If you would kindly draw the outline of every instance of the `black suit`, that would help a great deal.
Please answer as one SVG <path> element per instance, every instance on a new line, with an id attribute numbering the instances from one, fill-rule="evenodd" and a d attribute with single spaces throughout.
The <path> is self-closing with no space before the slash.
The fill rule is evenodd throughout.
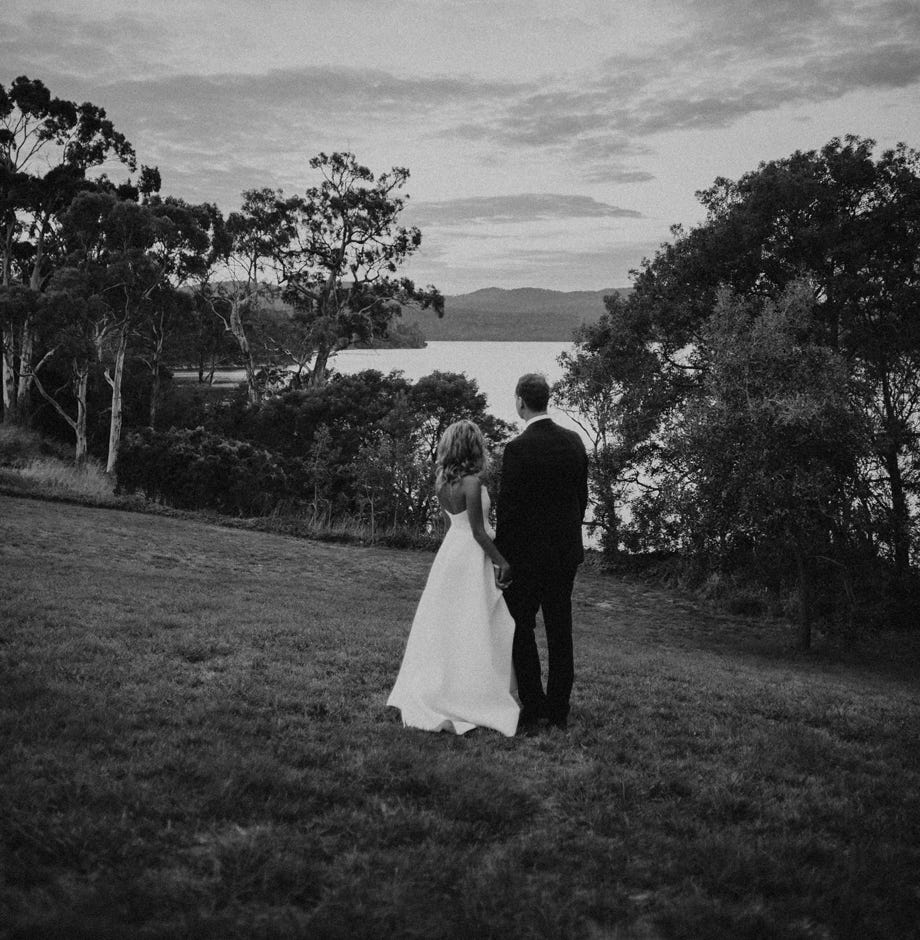
<path id="1" fill-rule="evenodd" d="M 572 633 L 571 594 L 577 567 L 584 559 L 582 524 L 587 504 L 587 456 L 583 442 L 577 434 L 562 428 L 546 418 L 533 422 L 505 448 L 497 508 L 496 545 L 512 566 L 512 582 L 504 595 L 516 625 L 513 655 L 522 707 L 522 722 L 545 716 L 552 721 L 565 723 L 574 676 Z M 536 613 L 542 608 L 549 657 L 547 689 L 544 694 L 535 635 Z"/>

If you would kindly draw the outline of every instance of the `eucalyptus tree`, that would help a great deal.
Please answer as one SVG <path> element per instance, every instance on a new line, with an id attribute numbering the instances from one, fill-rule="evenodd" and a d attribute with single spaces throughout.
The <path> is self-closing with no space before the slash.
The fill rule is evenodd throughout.
<path id="1" fill-rule="evenodd" d="M 88 417 L 91 378 L 98 369 L 98 348 L 101 333 L 106 327 L 106 315 L 101 299 L 93 293 L 92 285 L 78 271 L 64 267 L 55 272 L 46 293 L 29 292 L 34 302 L 46 307 L 39 335 L 44 352 L 40 360 L 33 364 L 32 380 L 39 393 L 74 433 L 75 461 L 80 466 L 88 457 Z M 43 369 L 46 365 L 57 368 L 51 373 L 65 376 L 65 383 L 57 388 L 50 386 Z"/>
<path id="2" fill-rule="evenodd" d="M 239 349 L 235 339 L 227 332 L 224 322 L 214 314 L 214 297 L 206 294 L 206 286 L 199 282 L 190 289 L 191 308 L 188 317 L 181 320 L 167 345 L 167 360 L 171 366 L 189 366 L 195 369 L 198 383 L 212 385 L 217 368 L 230 366 L 237 361 Z"/>
<path id="3" fill-rule="evenodd" d="M 202 279 L 198 289 L 200 298 L 236 341 L 246 374 L 249 402 L 257 405 L 263 394 L 255 352 L 254 320 L 258 318 L 267 293 L 277 286 L 277 258 L 293 236 L 292 214 L 295 203 L 285 199 L 281 191 L 264 188 L 245 191 L 240 210 L 232 213 L 225 219 L 216 212 L 213 219 L 212 258 L 208 275 Z"/>
<path id="4" fill-rule="evenodd" d="M 43 291 L 53 270 L 52 257 L 56 248 L 58 218 L 78 192 L 89 185 L 85 174 L 113 158 L 133 170 L 136 166 L 134 149 L 107 117 L 103 109 L 88 102 L 81 104 L 53 96 L 41 81 L 19 76 L 7 89 L 0 85 L 0 281 L 5 287 L 18 280 L 34 291 Z M 16 320 L 0 307 L 2 322 L 2 373 L 4 422 L 24 421 L 34 373 L 32 366 L 37 325 L 32 315 Z"/>
<path id="5" fill-rule="evenodd" d="M 443 298 L 433 285 L 419 290 L 409 278 L 397 276 L 401 267 L 421 245 L 421 231 L 397 224 L 406 200 L 400 193 L 409 177 L 408 169 L 398 168 L 376 175 L 358 162 L 351 152 L 319 153 L 309 164 L 323 179 L 300 196 L 286 197 L 281 189 L 264 188 L 244 191 L 241 209 L 230 214 L 215 233 L 215 259 L 209 276 L 202 284 L 200 294 L 236 341 L 246 371 L 249 399 L 254 405 L 262 399 L 257 354 L 282 362 L 309 376 L 307 384 L 320 386 L 325 381 L 329 359 L 338 351 L 363 340 L 384 336 L 405 305 L 414 304 L 443 314 Z M 293 310 L 287 318 L 269 315 L 279 295 Z"/>
<path id="6" fill-rule="evenodd" d="M 151 321 L 157 322 L 165 309 L 181 301 L 176 296 L 176 280 L 182 278 L 188 267 L 204 266 L 205 261 L 199 259 L 206 241 L 195 213 L 178 203 L 156 201 L 146 205 L 111 193 L 95 192 L 78 195 L 63 217 L 63 233 L 68 252 L 68 264 L 83 281 L 87 293 L 98 300 L 94 336 L 98 361 L 103 365 L 103 375 L 111 390 L 110 426 L 107 465 L 108 473 L 114 469 L 121 437 L 122 423 L 122 385 L 129 342 L 136 332 Z"/>
<path id="7" fill-rule="evenodd" d="M 189 329 L 193 321 L 195 304 L 190 285 L 199 281 L 207 272 L 210 260 L 211 238 L 216 216 L 212 206 L 206 205 L 193 206 L 173 197 L 150 196 L 145 201 L 145 207 L 157 222 L 150 229 L 150 242 L 147 253 L 153 260 L 159 273 L 160 284 L 151 296 L 152 304 L 148 316 L 142 317 L 137 329 L 140 342 L 138 356 L 151 372 L 152 380 L 149 413 L 149 425 L 155 428 L 160 395 L 162 371 L 169 341 L 178 334 Z"/>
<path id="8" fill-rule="evenodd" d="M 383 336 L 406 304 L 432 309 L 443 316 L 443 297 L 433 285 L 419 290 L 410 279 L 398 276 L 400 269 L 421 244 L 421 233 L 417 227 L 406 228 L 397 224 L 406 202 L 401 193 L 409 176 L 408 169 L 397 167 L 376 175 L 347 151 L 320 154 L 310 160 L 310 167 L 321 175 L 322 181 L 285 205 L 291 224 L 283 230 L 290 236 L 277 255 L 284 300 L 292 304 L 305 343 L 313 352 L 310 384 L 323 384 L 330 356 L 358 341 Z"/>

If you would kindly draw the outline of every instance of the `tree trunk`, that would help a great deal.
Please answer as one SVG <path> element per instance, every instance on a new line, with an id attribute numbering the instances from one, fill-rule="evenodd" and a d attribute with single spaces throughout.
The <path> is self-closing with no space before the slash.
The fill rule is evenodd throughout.
<path id="1" fill-rule="evenodd" d="M 885 413 L 885 444 L 882 457 L 889 480 L 891 503 L 891 536 L 896 572 L 899 580 L 902 584 L 909 572 L 910 560 L 910 510 L 905 492 L 899 457 L 902 442 L 899 430 L 900 424 L 893 399 L 887 372 L 882 379 L 882 394 Z"/>
<path id="2" fill-rule="evenodd" d="M 154 363 L 153 379 L 149 412 L 149 425 L 151 429 L 155 429 L 159 399 L 160 395 L 161 378 L 159 358 Z"/>
<path id="3" fill-rule="evenodd" d="M 4 323 L 2 329 L 2 383 L 3 423 L 8 425 L 16 423 L 16 383 L 14 341 L 14 332 L 12 324 Z M 9 286 L 11 278 L 11 264 L 12 240 L 15 220 L 6 222 L 4 230 L 4 238 L 1 282 L 4 287 Z"/>
<path id="4" fill-rule="evenodd" d="M 11 266 L 13 237 L 15 224 L 15 215 L 12 220 L 7 222 L 4 229 L 3 259 L 2 262 L 2 273 L 0 273 L 0 282 L 4 286 L 9 286 L 11 279 Z"/>
<path id="5" fill-rule="evenodd" d="M 27 423 L 29 416 L 29 400 L 33 377 L 32 370 L 34 349 L 35 333 L 31 316 L 27 317 L 22 327 L 21 333 L 19 371 L 16 398 L 16 410 L 19 423 Z"/>
<path id="6" fill-rule="evenodd" d="M 11 326 L 4 324 L 2 334 L 2 380 L 3 392 L 4 424 L 10 425 L 18 422 L 17 407 L 17 378 L 15 364 L 15 352 L 14 331 Z"/>
<path id="7" fill-rule="evenodd" d="M 88 451 L 87 433 L 86 429 L 87 421 L 87 396 L 89 373 L 88 366 L 77 367 L 76 395 L 77 403 L 77 417 L 74 428 L 75 436 L 75 462 L 79 467 L 85 463 Z"/>
<path id="8" fill-rule="evenodd" d="M 128 338 L 128 327 L 126 323 L 120 329 L 113 373 L 110 377 L 106 371 L 106 378 L 112 388 L 110 430 L 107 465 L 106 472 L 113 473 L 117 459 L 122 427 L 122 383 Z"/>
<path id="9" fill-rule="evenodd" d="M 37 376 L 34 376 L 34 383 L 39 392 L 71 428 L 74 432 L 75 438 L 75 462 L 77 466 L 81 466 L 85 463 L 88 453 L 88 447 L 86 427 L 87 423 L 87 394 L 89 375 L 89 365 L 85 363 L 80 364 L 75 359 L 72 365 L 72 385 L 77 401 L 77 415 L 75 419 L 67 413 L 58 401 L 49 394 Z"/>
<path id="10" fill-rule="evenodd" d="M 317 348 L 313 366 L 310 373 L 309 385 L 313 387 L 319 387 L 325 384 L 327 362 L 330 356 L 330 350 L 328 346 L 322 346 Z"/>
<path id="11" fill-rule="evenodd" d="M 258 404 L 261 398 L 256 377 L 256 373 L 250 344 L 246 335 L 241 316 L 244 302 L 236 298 L 232 300 L 229 322 L 230 330 L 236 339 L 244 359 L 244 364 L 246 372 L 248 387 L 248 396 L 251 404 Z"/>
<path id="12" fill-rule="evenodd" d="M 32 371 L 36 333 L 33 316 L 26 316 L 21 329 L 16 410 L 19 423 L 27 424 L 30 417 L 29 403 L 33 380 Z M 42 268 L 44 257 L 44 238 L 46 225 L 43 221 L 36 242 L 36 252 L 30 275 L 29 289 L 37 294 L 42 286 Z"/>
<path id="13" fill-rule="evenodd" d="M 909 508 L 905 493 L 896 447 L 891 447 L 886 450 L 884 460 L 889 479 L 892 506 L 891 511 L 891 535 L 894 554 L 895 569 L 899 579 L 904 579 L 908 574 L 910 562 L 910 519 Z"/>
<path id="14" fill-rule="evenodd" d="M 149 425 L 151 429 L 155 429 L 161 386 L 161 365 L 165 343 L 164 313 L 160 311 L 158 324 L 154 327 L 154 344 L 151 369 L 153 379 L 152 383 L 149 413 Z"/>
<path id="15" fill-rule="evenodd" d="M 44 237 L 46 229 L 46 223 L 42 222 L 39 228 L 38 236 L 35 243 L 36 251 L 35 256 L 30 274 L 30 289 L 36 292 L 40 291 L 42 282 L 42 276 L 41 271 L 44 255 Z"/>
<path id="16" fill-rule="evenodd" d="M 811 613 L 811 606 L 810 587 L 804 553 L 801 546 L 797 543 L 794 548 L 798 577 L 799 612 L 798 639 L 797 645 L 800 650 L 807 651 L 811 648 L 811 636 L 812 632 L 811 625 L 812 618 Z"/>

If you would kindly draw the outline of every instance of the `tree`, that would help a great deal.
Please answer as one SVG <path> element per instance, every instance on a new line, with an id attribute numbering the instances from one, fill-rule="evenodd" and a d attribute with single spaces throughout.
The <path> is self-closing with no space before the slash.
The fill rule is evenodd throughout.
<path id="1" fill-rule="evenodd" d="M 661 409 L 656 379 L 659 362 L 654 352 L 635 340 L 635 335 L 629 328 L 629 307 L 617 293 L 604 298 L 605 311 L 596 323 L 585 324 L 574 332 L 574 351 L 561 353 L 559 360 L 564 375 L 552 388 L 554 404 L 578 423 L 591 443 L 589 482 L 593 510 L 592 529 L 601 531 L 601 548 L 611 557 L 619 551 L 624 512 L 631 497 L 643 484 L 641 468 L 651 456 L 655 446 L 647 438 L 648 420 L 636 421 L 637 416 L 658 415 Z"/>
<path id="2" fill-rule="evenodd" d="M 325 517 L 327 524 L 331 516 L 331 484 L 335 477 L 336 466 L 340 458 L 340 453 L 333 443 L 331 433 L 326 425 L 320 425 L 316 430 L 307 457 L 307 467 L 313 484 L 313 514 L 312 521 L 315 526 L 321 517 Z"/>
<path id="3" fill-rule="evenodd" d="M 812 341 L 843 357 L 848 369 L 847 388 L 857 412 L 872 424 L 872 449 L 858 462 L 852 498 L 880 504 L 885 527 L 864 540 L 889 558 L 902 583 L 910 580 L 911 544 L 920 474 L 920 406 L 913 378 L 920 368 L 920 209 L 920 154 L 903 145 L 873 157 L 874 141 L 850 137 L 830 141 L 825 147 L 762 164 L 736 181 L 720 179 L 698 196 L 707 210 L 707 221 L 693 229 L 673 228 L 673 238 L 634 274 L 634 290 L 618 314 L 618 333 L 601 353 L 622 372 L 646 362 L 645 377 L 617 422 L 633 428 L 644 449 L 638 467 L 642 481 L 654 485 L 661 436 L 706 382 L 707 335 L 704 330 L 723 285 L 740 297 L 778 302 L 792 282 L 807 282 L 815 300 Z"/>
<path id="4" fill-rule="evenodd" d="M 433 466 L 437 447 L 442 435 L 449 425 L 463 418 L 476 422 L 482 431 L 488 445 L 494 448 L 509 437 L 513 430 L 512 426 L 488 413 L 488 397 L 479 391 L 478 383 L 464 374 L 437 370 L 418 379 L 407 391 L 407 403 L 409 408 L 412 434 L 424 459 Z"/>
<path id="5" fill-rule="evenodd" d="M 396 168 L 376 176 L 350 153 L 320 154 L 309 162 L 323 177 L 321 184 L 307 189 L 303 196 L 286 197 L 282 191 L 267 188 L 244 191 L 242 207 L 215 228 L 213 267 L 201 288 L 202 296 L 236 342 L 246 371 L 249 402 L 257 405 L 263 396 L 259 366 L 296 365 L 295 385 L 308 370 L 308 384 L 319 385 L 326 381 L 328 361 L 338 350 L 385 336 L 405 305 L 414 304 L 443 314 L 443 298 L 434 286 L 418 289 L 410 279 L 397 277 L 400 268 L 422 243 L 419 229 L 399 227 L 397 221 L 406 201 L 399 194 L 409 176 L 408 170 Z M 292 312 L 276 310 L 279 299 L 291 307 Z"/>
<path id="6" fill-rule="evenodd" d="M 171 279 L 180 277 L 184 266 L 197 257 L 201 247 L 201 227 L 181 206 L 160 203 L 144 204 L 108 193 L 84 193 L 76 198 L 62 218 L 64 236 L 68 249 L 68 263 L 85 282 L 87 292 L 99 300 L 95 339 L 98 361 L 104 365 L 104 376 L 111 389 L 111 404 L 107 472 L 112 472 L 117 459 L 122 427 L 122 385 L 128 346 L 133 333 L 146 321 L 159 316 L 166 306 L 179 302 Z M 183 224 L 177 224 L 177 215 L 183 218 Z"/>
<path id="7" fill-rule="evenodd" d="M 203 280 L 199 289 L 201 297 L 235 340 L 246 372 L 248 395 L 251 404 L 258 404 L 262 397 L 252 337 L 252 322 L 259 314 L 266 292 L 271 292 L 272 282 L 277 275 L 274 267 L 281 252 L 293 236 L 292 215 L 295 203 L 284 199 L 282 192 L 266 189 L 244 191 L 241 211 L 231 213 L 225 221 L 217 213 L 214 217 L 212 263 L 208 277 Z M 272 272 L 267 283 L 266 274 Z"/>
<path id="8" fill-rule="evenodd" d="M 436 371 L 408 385 L 396 395 L 390 408 L 374 423 L 379 432 L 373 439 L 373 458 L 370 463 L 378 482 L 377 504 L 387 506 L 394 523 L 421 531 L 430 523 L 436 511 L 433 490 L 433 467 L 438 443 L 449 425 L 462 418 L 473 420 L 479 425 L 489 446 L 494 450 L 512 433 L 512 426 L 488 413 L 486 396 L 479 392 L 477 383 L 461 373 Z M 381 480 L 385 481 L 386 501 L 382 502 Z"/>
<path id="9" fill-rule="evenodd" d="M 193 366 L 196 370 L 198 383 L 212 385 L 216 370 L 220 367 L 237 361 L 239 348 L 235 340 L 227 331 L 222 321 L 214 315 L 212 301 L 206 298 L 198 288 L 191 292 L 192 304 L 188 320 L 181 322 L 173 334 L 169 362 L 173 364 Z"/>
<path id="10" fill-rule="evenodd" d="M 277 255 L 284 298 L 295 307 L 295 315 L 314 354 L 310 381 L 315 385 L 324 383 L 329 357 L 354 343 L 383 335 L 405 305 L 416 304 L 443 316 L 443 298 L 433 285 L 419 290 L 410 279 L 396 277 L 401 266 L 421 246 L 421 232 L 416 228 L 404 228 L 396 224 L 406 202 L 399 194 L 409 177 L 409 171 L 399 166 L 377 176 L 358 162 L 352 153 L 320 154 L 310 160 L 310 167 L 323 175 L 320 185 L 309 188 L 303 196 L 283 204 L 290 213 L 290 239 Z"/>
<path id="11" fill-rule="evenodd" d="M 86 292 L 87 282 L 74 271 L 66 268 L 56 273 L 46 294 L 29 293 L 49 309 L 50 316 L 41 319 L 49 335 L 44 344 L 46 351 L 42 359 L 33 365 L 32 380 L 40 394 L 71 429 L 74 435 L 75 463 L 80 466 L 87 460 L 89 450 L 87 424 L 90 382 L 94 369 L 98 364 L 99 330 L 104 329 L 105 313 L 100 298 Z M 66 389 L 73 400 L 71 414 L 66 400 L 62 401 L 61 394 L 66 388 L 48 389 L 41 369 L 47 364 L 56 365 L 60 363 L 67 378 Z"/>
<path id="12" fill-rule="evenodd" d="M 801 153 L 765 164 L 735 182 L 719 178 L 710 189 L 697 194 L 708 211 L 707 223 L 688 233 L 678 232 L 678 238 L 644 266 L 636 281 L 636 301 L 653 325 L 654 338 L 668 355 L 696 340 L 698 327 L 708 314 L 720 283 L 738 292 L 777 298 L 790 281 L 807 277 L 817 300 L 816 329 L 821 342 L 842 353 L 867 382 L 863 410 L 875 416 L 878 458 L 884 472 L 874 485 L 889 507 L 890 527 L 886 537 L 896 568 L 904 577 L 910 564 L 910 533 L 914 523 L 908 494 L 917 488 L 918 411 L 894 392 L 920 365 L 920 325 L 916 313 L 920 299 L 920 154 L 902 144 L 873 160 L 874 141 L 850 137 L 832 140 L 821 151 Z"/>
<path id="13" fill-rule="evenodd" d="M 136 164 L 133 147 L 114 127 L 103 109 L 88 102 L 80 104 L 53 96 L 41 81 L 19 76 L 7 90 L 0 84 L 0 283 L 6 287 L 18 278 L 33 291 L 42 291 L 51 273 L 48 246 L 55 232 L 55 223 L 77 192 L 87 187 L 86 172 L 113 156 L 133 170 Z M 33 362 L 36 325 L 31 316 L 16 324 L 4 315 L 2 335 L 2 365 L 4 420 L 9 423 L 24 420 L 29 392 L 34 375 Z"/>
<path id="14" fill-rule="evenodd" d="M 214 214 L 210 206 L 191 206 L 178 199 L 153 197 L 144 203 L 159 223 L 152 230 L 152 240 L 147 250 L 159 271 L 161 284 L 151 297 L 152 303 L 149 315 L 140 321 L 141 357 L 151 373 L 152 381 L 149 411 L 149 427 L 155 427 L 160 394 L 162 370 L 169 340 L 178 332 L 189 327 L 193 318 L 194 301 L 191 293 L 185 289 L 193 278 L 201 278 L 208 269 L 210 245 L 208 230 L 214 225 Z"/>
<path id="15" fill-rule="evenodd" d="M 815 305 L 810 285 L 793 282 L 777 301 L 737 298 L 725 290 L 719 295 L 713 315 L 702 325 L 695 361 L 704 377 L 698 390 L 664 430 L 656 488 L 636 504 L 637 513 L 651 516 L 664 536 L 672 538 L 702 570 L 731 571 L 746 561 L 773 580 L 797 584 L 801 647 L 808 648 L 811 637 L 813 575 L 818 560 L 835 554 L 835 546 L 848 539 L 846 508 L 862 444 L 862 424 L 850 401 L 848 367 L 842 355 L 815 340 Z"/>

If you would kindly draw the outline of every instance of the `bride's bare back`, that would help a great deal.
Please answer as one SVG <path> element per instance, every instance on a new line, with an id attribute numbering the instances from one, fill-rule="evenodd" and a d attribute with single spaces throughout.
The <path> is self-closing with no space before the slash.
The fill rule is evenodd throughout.
<path id="1" fill-rule="evenodd" d="M 486 527 L 484 502 L 488 502 L 479 476 L 468 475 L 458 480 L 445 483 L 437 493 L 442 508 L 450 515 L 467 514 L 472 534 L 497 569 L 497 582 L 502 589 L 510 583 L 510 566 L 495 546 L 490 534 Z"/>
<path id="2" fill-rule="evenodd" d="M 440 504 L 445 511 L 455 515 L 461 513 L 466 510 L 467 504 L 466 492 L 469 487 L 464 487 L 464 479 L 479 480 L 475 477 L 466 477 L 458 480 L 450 481 L 444 484 L 437 493 Z"/>

